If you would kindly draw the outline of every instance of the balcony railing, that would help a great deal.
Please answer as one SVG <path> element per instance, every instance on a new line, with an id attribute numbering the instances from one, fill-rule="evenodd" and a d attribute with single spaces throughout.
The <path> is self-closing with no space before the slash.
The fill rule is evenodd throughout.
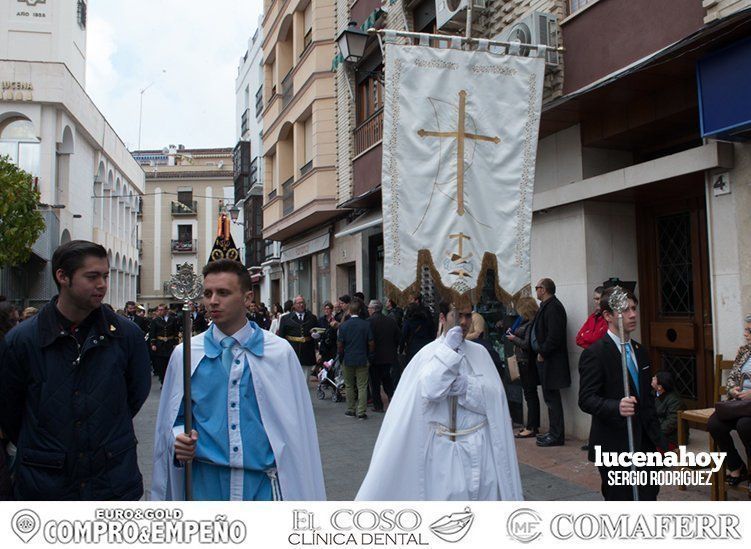
<path id="1" fill-rule="evenodd" d="M 241 117 L 241 134 L 244 135 L 249 129 L 249 109 L 246 109 L 243 113 Z"/>
<path id="2" fill-rule="evenodd" d="M 142 217 L 143 211 L 143 199 L 144 198 L 140 197 L 138 199 L 138 208 L 137 215 L 138 217 Z"/>
<path id="3" fill-rule="evenodd" d="M 142 257 L 143 251 L 143 241 L 142 239 L 138 239 L 137 242 L 137 248 L 139 257 Z"/>
<path id="4" fill-rule="evenodd" d="M 260 86 L 256 93 L 255 100 L 255 112 L 256 118 L 260 116 L 263 110 L 263 88 L 264 87 Z"/>
<path id="5" fill-rule="evenodd" d="M 305 175 L 312 170 L 313 164 L 313 160 L 311 160 L 308 162 L 300 168 L 300 175 L 301 177 Z"/>
<path id="6" fill-rule="evenodd" d="M 312 28 L 305 33 L 303 43 L 303 48 L 301 53 L 301 57 L 303 56 L 312 43 Z"/>
<path id="7" fill-rule="evenodd" d="M 383 110 L 379 109 L 354 130 L 354 151 L 355 157 L 382 140 L 383 130 Z"/>
<path id="8" fill-rule="evenodd" d="M 294 210 L 294 193 L 292 187 L 294 182 L 294 178 L 290 178 L 283 183 L 283 215 L 291 214 Z"/>
<path id="9" fill-rule="evenodd" d="M 255 157 L 250 164 L 249 183 L 249 189 L 252 189 L 258 182 L 258 157 Z"/>
<path id="10" fill-rule="evenodd" d="M 197 238 L 192 240 L 171 240 L 171 247 L 172 253 L 176 254 L 181 253 L 197 253 Z"/>
<path id="11" fill-rule="evenodd" d="M 171 210 L 172 214 L 178 216 L 182 215 L 186 216 L 195 215 L 197 214 L 197 201 L 192 201 L 185 203 L 178 201 L 173 201 L 171 204 Z"/>
<path id="12" fill-rule="evenodd" d="M 290 70 L 283 80 L 282 83 L 282 108 L 286 107 L 291 101 L 293 97 L 293 84 L 292 71 Z"/>

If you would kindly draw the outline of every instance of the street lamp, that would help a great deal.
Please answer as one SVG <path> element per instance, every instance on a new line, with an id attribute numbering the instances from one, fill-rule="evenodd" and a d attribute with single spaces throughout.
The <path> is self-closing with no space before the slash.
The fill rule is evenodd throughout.
<path id="1" fill-rule="evenodd" d="M 356 21 L 350 21 L 347 28 L 342 31 L 336 39 L 337 46 L 344 61 L 357 62 L 364 56 L 366 44 L 370 34 L 359 29 Z"/>
<path id="2" fill-rule="evenodd" d="M 138 141 L 138 145 L 137 149 L 140 150 L 141 146 L 142 117 L 143 97 L 144 93 L 158 81 L 154 80 L 144 88 L 140 90 L 139 113 L 139 120 Z M 166 69 L 162 69 L 160 76 L 166 73 Z"/>
<path id="3" fill-rule="evenodd" d="M 236 206 L 238 205 L 233 204 L 232 206 L 227 209 L 228 212 L 233 223 L 242 224 L 237 221 L 239 217 L 240 209 Z"/>

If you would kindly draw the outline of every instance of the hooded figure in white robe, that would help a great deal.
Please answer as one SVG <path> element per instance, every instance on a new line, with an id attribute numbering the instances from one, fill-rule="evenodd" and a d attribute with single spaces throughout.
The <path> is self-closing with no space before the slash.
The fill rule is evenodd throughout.
<path id="1" fill-rule="evenodd" d="M 461 325 L 450 329 L 447 334 L 421 349 L 406 367 L 383 422 L 374 450 L 368 472 L 357 495 L 356 500 L 522 500 L 523 496 L 510 416 L 504 388 L 490 356 L 485 348 L 478 344 L 464 339 L 471 323 L 471 314 L 461 311 Z M 455 430 L 451 430 L 450 395 L 458 400 Z"/>
<path id="2" fill-rule="evenodd" d="M 326 500 L 318 440 L 310 396 L 298 359 L 288 342 L 250 322 L 253 335 L 250 352 L 244 352 L 247 363 L 237 360 L 235 369 L 250 368 L 255 398 L 268 442 L 271 448 L 275 465 L 273 480 L 274 499 L 295 500 Z M 184 500 L 184 469 L 175 459 L 175 438 L 177 430 L 182 431 L 179 415 L 183 398 L 183 352 L 181 344 L 173 352 L 166 374 L 158 411 L 155 437 L 153 477 L 150 500 Z M 191 338 L 191 372 L 195 380 L 197 368 L 221 368 L 221 349 L 217 347 L 213 333 L 217 328 L 215 324 L 209 330 Z M 243 499 L 243 473 L 242 459 L 237 468 L 231 467 L 229 499 Z M 242 445 L 242 437 L 233 442 L 234 428 L 232 424 L 226 451 L 234 444 Z M 217 369 L 211 376 L 222 376 Z M 211 496 L 207 499 L 223 499 Z"/>

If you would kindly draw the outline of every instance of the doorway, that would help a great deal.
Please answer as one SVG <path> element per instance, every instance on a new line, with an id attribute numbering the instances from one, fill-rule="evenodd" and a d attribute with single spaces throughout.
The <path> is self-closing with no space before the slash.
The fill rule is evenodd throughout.
<path id="1" fill-rule="evenodd" d="M 653 372 L 664 368 L 672 373 L 676 390 L 689 408 L 705 408 L 713 405 L 714 366 L 705 196 L 703 175 L 698 174 L 688 178 L 670 182 L 671 196 L 647 203 L 641 202 L 637 204 L 640 292 L 642 339 L 649 349 Z M 651 193 L 653 199 L 663 195 L 659 191 Z"/>

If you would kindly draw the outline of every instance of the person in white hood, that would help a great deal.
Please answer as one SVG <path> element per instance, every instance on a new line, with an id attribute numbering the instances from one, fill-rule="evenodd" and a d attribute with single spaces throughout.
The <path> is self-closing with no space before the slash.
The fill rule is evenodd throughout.
<path id="1" fill-rule="evenodd" d="M 447 333 L 419 351 L 406 367 L 383 422 L 375 447 L 367 475 L 357 495 L 356 500 L 522 500 L 523 496 L 510 416 L 503 386 L 490 356 L 485 348 L 465 339 L 473 321 L 471 306 L 461 306 L 449 313 Z M 454 326 L 456 313 L 460 317 L 459 326 Z M 456 413 L 452 413 L 452 400 L 455 404 Z"/>

